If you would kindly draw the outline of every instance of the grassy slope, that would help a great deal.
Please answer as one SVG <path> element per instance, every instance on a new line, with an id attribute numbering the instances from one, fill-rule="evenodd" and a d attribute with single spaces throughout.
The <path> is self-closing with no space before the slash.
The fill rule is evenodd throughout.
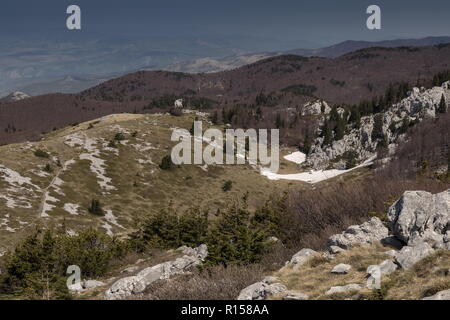
<path id="1" fill-rule="evenodd" d="M 391 274 L 383 277 L 381 291 L 373 291 L 366 288 L 359 292 L 353 291 L 341 294 L 325 295 L 325 292 L 333 286 L 343 286 L 348 284 L 357 283 L 364 287 L 367 281 L 366 272 L 368 266 L 380 263 L 390 257 L 384 253 L 393 248 L 384 247 L 380 244 L 358 246 L 338 255 L 332 260 L 326 259 L 319 255 L 311 259 L 298 270 L 294 270 L 290 267 L 284 267 L 275 274 L 289 290 L 308 294 L 311 299 L 378 299 L 397 300 L 410 299 L 414 300 L 435 294 L 436 292 L 450 288 L 450 281 L 448 273 L 450 266 L 450 252 L 442 250 L 433 254 L 419 262 L 410 270 L 399 269 Z M 331 273 L 332 268 L 340 263 L 350 264 L 352 268 L 346 275 L 337 275 Z"/>
<path id="2" fill-rule="evenodd" d="M 0 164 L 32 179 L 32 183 L 40 187 L 30 194 L 31 186 L 23 185 L 12 195 L 6 191 L 10 185 L 5 182 L 0 172 L 0 192 L 15 199 L 24 195 L 30 202 L 31 208 L 8 208 L 5 200 L 0 198 L 0 220 L 6 223 L 0 227 L 0 249 L 9 248 L 21 237 L 39 224 L 57 227 L 64 222 L 68 230 L 75 231 L 91 226 L 104 229 L 105 218 L 88 214 L 87 209 L 92 199 L 99 199 L 105 209 L 111 209 L 120 227 L 109 222 L 115 235 L 128 232 L 140 217 L 166 207 L 170 201 L 177 211 L 192 205 L 199 205 L 209 208 L 213 213 L 218 208 L 226 205 L 246 192 L 250 193 L 250 206 L 256 206 L 275 193 L 292 187 L 309 188 L 306 184 L 300 182 L 278 181 L 269 181 L 248 165 L 218 166 L 210 166 L 206 172 L 196 165 L 183 165 L 172 171 L 163 171 L 158 166 L 163 156 L 170 154 L 171 147 L 176 143 L 170 141 L 172 128 L 190 128 L 194 118 L 193 114 L 176 117 L 165 115 L 143 115 L 121 114 L 106 117 L 48 133 L 41 142 L 8 145 L 0 147 Z M 111 184 L 117 189 L 105 193 L 98 184 L 98 179 L 91 169 L 91 161 L 79 159 L 79 155 L 87 151 L 81 146 L 70 146 L 65 143 L 67 135 L 74 135 L 90 140 L 95 139 L 95 148 L 100 151 L 100 158 L 106 161 L 106 176 L 112 179 Z M 50 185 L 56 174 L 64 183 L 58 187 L 62 194 L 53 186 L 48 189 L 49 195 L 60 201 L 49 203 L 55 206 L 46 213 L 50 216 L 46 218 L 38 216 L 42 206 L 43 190 Z M 118 144 L 118 156 L 113 150 L 103 147 L 120 131 L 125 133 L 126 140 Z M 80 206 L 78 215 L 69 214 L 63 207 L 65 203 L 76 204 Z M 36 157 L 33 151 L 37 149 L 41 149 L 51 154 L 50 159 Z M 224 193 L 221 188 L 226 179 L 233 181 L 233 189 Z M 52 165 L 53 172 L 44 177 L 39 176 L 48 162 Z M 57 161 L 52 157 L 57 157 L 62 165 L 69 160 L 76 161 L 64 170 L 57 166 Z M 282 160 L 281 167 L 291 171 L 293 164 Z M 151 163 L 139 163 L 138 159 L 151 160 Z M 151 146 L 155 149 L 142 150 L 142 146 Z M 8 231 L 7 227 L 15 229 L 15 233 Z M 131 137 L 133 131 L 137 131 L 136 137 Z"/>

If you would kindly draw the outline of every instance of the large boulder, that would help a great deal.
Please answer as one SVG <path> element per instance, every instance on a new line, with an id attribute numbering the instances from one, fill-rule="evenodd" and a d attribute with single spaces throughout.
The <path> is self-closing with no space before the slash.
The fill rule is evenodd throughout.
<path id="1" fill-rule="evenodd" d="M 413 246 L 406 246 L 402 248 L 400 252 L 396 255 L 396 262 L 404 269 L 409 269 L 415 265 L 415 264 L 421 260 L 434 252 L 433 248 L 426 242 L 422 242 Z"/>
<path id="2" fill-rule="evenodd" d="M 450 240 L 447 234 L 450 227 L 450 189 L 434 195 L 428 192 L 422 191 L 406 191 L 399 200 L 394 203 L 389 209 L 388 216 L 393 234 L 399 239 L 410 246 L 413 246 L 422 242 L 426 242 L 434 248 L 441 248 L 450 249 Z"/>
<path id="3" fill-rule="evenodd" d="M 347 228 L 347 230 L 340 234 L 333 235 L 328 239 L 327 244 L 328 247 L 337 246 L 341 248 L 346 249 L 354 245 L 370 244 L 377 241 L 380 241 L 388 236 L 388 230 L 383 224 L 380 219 L 374 217 L 368 221 L 360 225 L 354 225 Z"/>

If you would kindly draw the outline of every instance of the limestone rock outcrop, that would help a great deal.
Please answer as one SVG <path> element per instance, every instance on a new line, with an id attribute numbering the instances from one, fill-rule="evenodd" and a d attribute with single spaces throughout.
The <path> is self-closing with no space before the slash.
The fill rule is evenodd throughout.
<path id="1" fill-rule="evenodd" d="M 178 250 L 184 253 L 185 255 L 175 260 L 166 262 L 150 267 L 144 269 L 134 276 L 122 278 L 115 282 L 105 293 L 105 298 L 109 300 L 125 299 L 134 294 L 142 293 L 148 286 L 156 281 L 170 278 L 172 276 L 185 273 L 194 267 L 201 264 L 207 256 L 208 254 L 207 246 L 203 244 L 196 248 L 181 247 Z"/>
<path id="2" fill-rule="evenodd" d="M 327 244 L 328 247 L 336 246 L 341 248 L 346 249 L 354 245 L 369 244 L 378 241 L 380 241 L 388 236 L 388 230 L 383 224 L 379 218 L 374 217 L 368 221 L 360 225 L 354 225 L 347 228 L 347 230 L 340 234 L 333 235 L 328 239 Z"/>

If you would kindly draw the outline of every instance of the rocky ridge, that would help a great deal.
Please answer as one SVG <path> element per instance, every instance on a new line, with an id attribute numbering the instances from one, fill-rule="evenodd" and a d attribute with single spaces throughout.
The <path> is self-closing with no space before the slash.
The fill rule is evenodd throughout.
<path id="1" fill-rule="evenodd" d="M 388 156 L 392 155 L 395 151 L 398 144 L 405 140 L 405 134 L 398 131 L 405 121 L 409 123 L 416 123 L 428 118 L 435 118 L 443 95 L 448 107 L 450 100 L 450 81 L 446 81 L 441 87 L 434 87 L 430 89 L 420 88 L 415 87 L 408 93 L 408 97 L 398 103 L 393 105 L 388 111 L 381 113 L 382 121 L 382 131 L 385 138 L 388 149 Z M 331 165 L 337 169 L 345 168 L 345 160 L 338 160 L 347 152 L 352 151 L 356 152 L 357 158 L 357 162 L 361 163 L 377 156 L 376 150 L 380 142 L 373 135 L 376 114 L 362 117 L 359 128 L 351 128 L 349 124 L 347 127 L 348 132 L 341 140 L 335 141 L 329 146 L 323 146 L 324 137 L 318 137 L 313 143 L 309 154 L 306 160 L 306 164 L 315 169 L 326 169 Z M 322 104 L 321 100 L 304 106 L 304 114 L 323 114 L 322 118 L 326 117 L 327 112 L 319 112 Z M 342 115 L 343 109 L 339 108 L 338 112 Z M 327 110 L 326 107 L 322 107 L 322 111 Z"/>

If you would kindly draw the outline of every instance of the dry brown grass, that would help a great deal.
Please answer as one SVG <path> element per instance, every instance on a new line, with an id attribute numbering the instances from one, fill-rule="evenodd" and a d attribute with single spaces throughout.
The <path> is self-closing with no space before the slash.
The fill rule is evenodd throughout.
<path id="1" fill-rule="evenodd" d="M 143 299 L 160 300 L 230 300 L 234 299 L 238 296 L 241 289 L 253 283 L 260 281 L 265 276 L 265 271 L 261 265 L 251 265 L 247 266 L 227 266 L 229 267 L 217 266 L 202 270 L 193 271 L 193 274 L 182 276 L 153 284 L 147 289 Z"/>
<path id="2" fill-rule="evenodd" d="M 450 251 L 440 250 L 429 256 L 418 263 L 410 270 L 406 271 L 402 270 L 398 270 L 387 277 L 382 284 L 381 294 L 378 292 L 378 298 L 389 300 L 410 300 L 421 299 L 425 297 L 433 295 L 440 291 L 450 289 L 450 275 L 447 273 L 450 268 Z"/>
<path id="3" fill-rule="evenodd" d="M 337 255 L 335 259 L 326 259 L 319 255 L 312 258 L 298 270 L 294 270 L 290 267 L 285 267 L 275 274 L 288 289 L 307 294 L 312 299 L 341 299 L 353 296 L 355 292 L 349 292 L 345 294 L 325 295 L 325 292 L 333 286 L 343 286 L 348 284 L 357 283 L 363 286 L 366 282 L 366 270 L 369 265 L 378 264 L 389 257 L 383 253 L 388 249 L 379 244 L 375 244 L 370 246 L 364 246 L 356 247 Z M 352 268 L 347 274 L 343 275 L 331 274 L 333 267 L 341 263 L 351 264 Z"/>

